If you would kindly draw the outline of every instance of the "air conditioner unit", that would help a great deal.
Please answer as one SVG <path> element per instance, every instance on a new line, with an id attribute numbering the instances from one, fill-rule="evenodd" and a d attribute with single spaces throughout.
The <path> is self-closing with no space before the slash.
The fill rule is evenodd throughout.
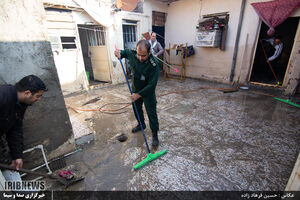
<path id="1" fill-rule="evenodd" d="M 201 31 L 197 32 L 196 39 L 196 46 L 203 47 L 219 47 L 220 45 L 221 40 L 222 32 L 221 30 L 212 30 L 210 31 Z"/>

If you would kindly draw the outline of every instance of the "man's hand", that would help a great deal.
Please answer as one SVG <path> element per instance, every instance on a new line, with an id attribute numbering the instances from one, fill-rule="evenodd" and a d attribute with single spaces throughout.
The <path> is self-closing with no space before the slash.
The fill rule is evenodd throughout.
<path id="1" fill-rule="evenodd" d="M 133 102 L 134 102 L 138 99 L 142 97 L 137 93 L 133 93 L 130 97 L 132 101 Z"/>
<path id="2" fill-rule="evenodd" d="M 119 50 L 115 50 L 114 52 L 115 56 L 119 59 L 121 58 L 120 51 Z"/>
<path id="3" fill-rule="evenodd" d="M 23 164 L 23 160 L 20 158 L 21 159 L 12 160 L 12 162 L 10 166 L 15 167 L 17 168 L 15 169 L 19 170 L 21 167 L 22 169 Z"/>

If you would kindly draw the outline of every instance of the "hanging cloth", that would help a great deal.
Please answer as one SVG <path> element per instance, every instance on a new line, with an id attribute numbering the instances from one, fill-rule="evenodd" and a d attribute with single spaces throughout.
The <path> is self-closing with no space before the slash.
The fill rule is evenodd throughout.
<path id="1" fill-rule="evenodd" d="M 254 9 L 257 13 L 263 22 L 268 25 L 269 28 L 268 33 L 269 36 L 273 36 L 275 32 L 275 30 L 273 30 L 294 12 L 300 5 L 300 0 L 272 0 L 274 1 L 264 2 L 254 3 L 250 4 L 254 7 Z"/>

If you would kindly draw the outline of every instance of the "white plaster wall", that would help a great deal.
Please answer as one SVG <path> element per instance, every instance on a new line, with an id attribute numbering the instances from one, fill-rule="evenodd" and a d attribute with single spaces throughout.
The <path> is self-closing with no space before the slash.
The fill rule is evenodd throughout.
<path id="1" fill-rule="evenodd" d="M 143 14 L 130 12 L 120 11 L 122 12 L 115 13 L 114 16 L 113 20 L 114 22 L 113 26 L 108 27 L 108 37 L 107 35 L 109 53 L 111 61 L 112 61 L 112 75 L 111 73 L 113 85 L 114 84 L 121 83 L 125 81 L 120 63 L 118 59 L 114 56 L 115 46 L 116 45 L 120 50 L 123 49 L 124 44 L 123 43 L 122 21 L 124 19 L 130 20 L 137 21 L 137 37 L 139 41 L 141 38 L 141 34 L 145 32 L 150 32 L 151 30 L 151 20 L 149 16 Z"/>
<path id="2" fill-rule="evenodd" d="M 31 0 L 32 1 L 22 2 L 22 9 L 14 9 L 16 3 L 12 2 L 1 2 L 0 12 L 2 16 L 0 18 L 0 43 L 8 42 L 12 44 L 11 47 L 14 48 L 14 44 L 22 44 L 25 46 L 29 46 L 34 42 L 38 43 L 39 42 L 43 43 L 44 41 L 48 40 L 47 34 L 45 34 L 45 26 L 44 22 L 45 18 L 45 14 L 43 10 L 41 10 L 41 4 L 36 4 L 35 1 Z M 13 55 L 9 55 L 12 57 L 16 56 L 12 61 L 10 57 L 1 57 L 0 64 L 0 78 L 1 82 L 6 83 L 13 83 L 18 80 L 24 77 L 24 75 L 35 74 L 39 76 L 44 73 L 41 67 L 45 67 L 36 65 L 36 60 L 26 56 L 22 55 L 21 49 L 15 48 Z M 0 50 L 0 55 L 4 55 L 4 52 L 1 52 L 1 50 L 9 52 L 10 48 L 9 50 L 4 48 Z M 29 26 L 28 21 L 36 22 Z M 35 58 L 40 60 L 42 64 L 44 58 Z M 36 13 L 33 15 L 29 15 L 26 13 Z M 31 50 L 35 53 L 35 48 Z M 34 47 L 39 48 L 39 46 L 37 45 Z"/>
<path id="3" fill-rule="evenodd" d="M 51 30 L 48 26 L 48 35 L 53 37 L 57 37 L 59 41 L 61 36 L 67 36 L 76 37 L 76 49 L 61 49 L 63 48 L 53 50 L 54 59 L 62 89 L 65 95 L 66 94 L 89 88 L 88 87 L 88 83 L 85 71 L 80 42 L 78 32 L 74 18 L 72 12 L 65 12 L 67 13 L 56 11 L 46 11 L 47 15 L 47 24 L 51 26 Z M 72 29 L 69 28 L 71 23 Z"/>
<path id="4" fill-rule="evenodd" d="M 168 9 L 166 28 L 166 46 L 170 41 L 171 45 L 176 44 L 187 43 L 190 45 L 194 45 L 195 51 L 195 55 L 188 58 L 186 71 L 188 77 L 199 78 L 204 78 L 223 82 L 227 82 L 229 79 L 235 41 L 241 4 L 241 0 L 229 0 L 225 1 L 213 0 L 181 0 L 171 4 Z M 226 50 L 222 51 L 217 48 L 213 48 L 195 47 L 196 30 L 196 26 L 201 15 L 213 14 L 227 12 L 229 13 L 229 25 L 226 42 Z"/>

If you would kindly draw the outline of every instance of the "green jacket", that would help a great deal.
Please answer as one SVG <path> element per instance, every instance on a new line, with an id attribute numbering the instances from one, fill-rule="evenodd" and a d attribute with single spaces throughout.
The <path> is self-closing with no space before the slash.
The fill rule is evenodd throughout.
<path id="1" fill-rule="evenodd" d="M 157 84 L 159 73 L 159 64 L 156 58 L 151 54 L 150 56 L 145 62 L 141 63 L 137 58 L 137 52 L 134 50 L 126 49 L 121 51 L 121 58 L 125 58 L 129 60 L 129 62 L 133 76 L 132 81 L 132 91 L 133 93 L 137 93 L 143 97 L 147 98 L 151 97 L 155 97 L 155 89 Z"/>

